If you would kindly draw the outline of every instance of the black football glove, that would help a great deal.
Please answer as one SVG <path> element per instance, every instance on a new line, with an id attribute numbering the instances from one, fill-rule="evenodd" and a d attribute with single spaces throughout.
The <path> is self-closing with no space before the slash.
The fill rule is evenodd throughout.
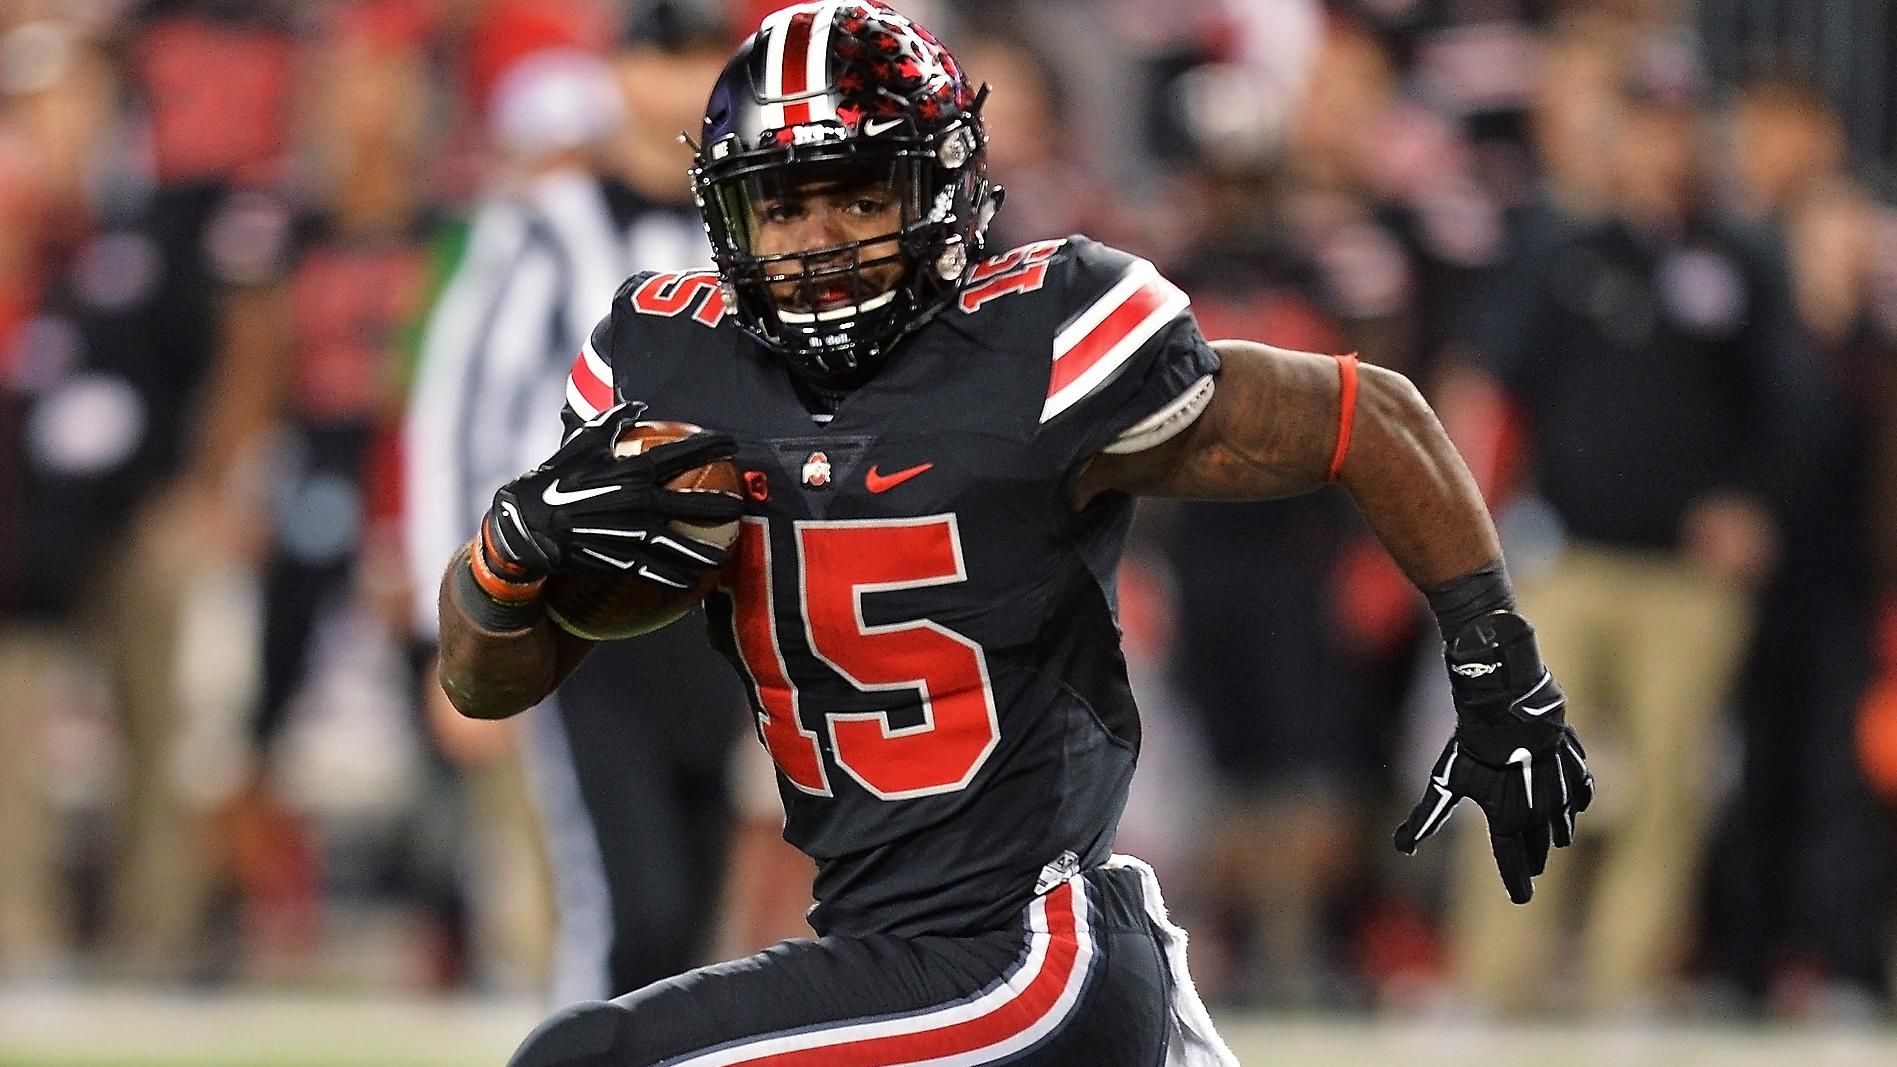
<path id="1" fill-rule="evenodd" d="M 665 483 L 685 471 L 735 454 L 736 442 L 727 432 L 705 432 L 625 458 L 615 458 L 610 449 L 622 430 L 643 415 L 644 406 L 621 403 L 576 430 L 544 464 L 499 488 L 483 521 L 482 544 L 490 568 L 505 581 L 530 584 L 557 572 L 583 570 L 631 573 L 673 588 L 689 588 L 702 570 L 721 566 L 727 558 L 723 549 L 673 532 L 666 524 L 673 519 L 712 525 L 736 520 L 742 514 L 743 502 L 730 493 L 666 490 Z"/>
<path id="2" fill-rule="evenodd" d="M 1576 734 L 1564 722 L 1565 696 L 1541 660 L 1530 624 L 1510 610 L 1486 615 L 1467 624 L 1445 650 L 1459 724 L 1438 761 L 1425 795 L 1395 834 L 1395 847 L 1412 855 L 1420 842 L 1440 830 L 1461 798 L 1473 799 L 1487 817 L 1492 852 L 1511 900 L 1520 905 L 1532 898 L 1532 878 L 1544 871 L 1550 846 L 1565 847 L 1573 842 L 1575 817 L 1593 801 L 1594 783 Z"/>

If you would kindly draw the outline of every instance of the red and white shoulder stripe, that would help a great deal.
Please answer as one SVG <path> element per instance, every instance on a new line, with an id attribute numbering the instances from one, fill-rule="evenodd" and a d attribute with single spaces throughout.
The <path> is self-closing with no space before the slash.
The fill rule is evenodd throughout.
<path id="1" fill-rule="evenodd" d="M 613 369 L 599 356 L 590 337 L 574 361 L 566 387 L 566 398 L 569 405 L 583 421 L 590 421 L 614 404 Z"/>
<path id="2" fill-rule="evenodd" d="M 1185 293 L 1164 278 L 1148 260 L 1135 259 L 1111 288 L 1060 331 L 1054 340 L 1052 369 L 1041 421 L 1046 423 L 1075 405 L 1113 377 L 1146 343 L 1188 310 L 1189 300 Z"/>

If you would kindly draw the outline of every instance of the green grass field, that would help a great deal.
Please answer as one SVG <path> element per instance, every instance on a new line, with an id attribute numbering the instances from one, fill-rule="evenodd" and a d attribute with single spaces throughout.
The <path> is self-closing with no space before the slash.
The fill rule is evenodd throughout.
<path id="1" fill-rule="evenodd" d="M 416 1000 L 391 998 L 65 992 L 0 996 L 0 1067 L 498 1067 L 539 1016 L 532 1003 L 519 999 Z M 1296 1017 L 1227 1017 L 1220 1022 L 1246 1067 L 1703 1067 L 1890 1067 L 1897 1064 L 1897 1030 L 1786 1027 L 1562 1026 L 1510 1027 L 1409 1020 L 1374 1021 Z"/>

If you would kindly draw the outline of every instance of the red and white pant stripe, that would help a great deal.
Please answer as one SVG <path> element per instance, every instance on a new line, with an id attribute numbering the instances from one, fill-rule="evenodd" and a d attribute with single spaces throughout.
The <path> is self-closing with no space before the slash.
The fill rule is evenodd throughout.
<path id="1" fill-rule="evenodd" d="M 665 1067 L 968 1067 L 992 1063 L 1033 1045 L 1052 1033 L 1075 1011 L 1096 953 L 1083 881 L 1077 876 L 1032 902 L 1026 951 L 1016 968 L 980 995 L 923 1012 L 876 1020 L 854 1020 L 784 1035 L 769 1035 L 668 1061 Z"/>

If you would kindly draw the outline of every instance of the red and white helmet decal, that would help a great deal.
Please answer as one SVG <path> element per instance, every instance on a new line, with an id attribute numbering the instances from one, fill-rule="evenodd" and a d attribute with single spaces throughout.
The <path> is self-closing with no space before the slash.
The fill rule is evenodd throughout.
<path id="1" fill-rule="evenodd" d="M 785 128 L 821 121 L 838 121 L 838 117 L 826 91 L 831 83 L 828 68 L 829 40 L 838 8 L 857 5 L 832 2 L 797 5 L 781 9 L 766 18 L 761 28 L 769 33 L 762 94 L 768 102 L 764 115 L 766 128 Z"/>

